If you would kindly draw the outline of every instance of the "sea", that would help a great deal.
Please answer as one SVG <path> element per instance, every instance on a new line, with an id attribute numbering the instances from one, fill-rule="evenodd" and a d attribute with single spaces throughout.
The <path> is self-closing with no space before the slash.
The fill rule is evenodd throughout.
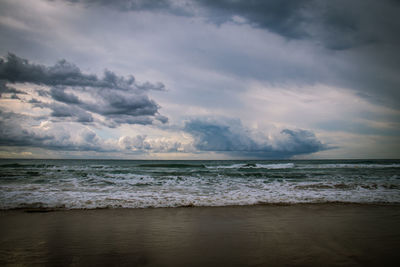
<path id="1" fill-rule="evenodd" d="M 400 160 L 239 160 L 229 161 L 207 160 L 196 161 L 126 160 L 21 160 L 1 159 L 0 164 L 0 209 L 89 209 L 112 208 L 144 208 L 245 205 L 315 203 L 355 203 L 372 204 L 377 203 L 400 204 Z"/>

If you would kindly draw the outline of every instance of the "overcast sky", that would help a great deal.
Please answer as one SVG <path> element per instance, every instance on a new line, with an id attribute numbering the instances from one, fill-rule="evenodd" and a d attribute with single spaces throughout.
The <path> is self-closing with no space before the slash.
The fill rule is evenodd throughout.
<path id="1" fill-rule="evenodd" d="M 316 0 L 118 0 L 114 1 L 100 0 L 0 0 L 0 157 L 55 158 L 192 159 L 285 158 L 400 158 L 400 19 L 400 2 L 393 0 L 320 1 Z"/>

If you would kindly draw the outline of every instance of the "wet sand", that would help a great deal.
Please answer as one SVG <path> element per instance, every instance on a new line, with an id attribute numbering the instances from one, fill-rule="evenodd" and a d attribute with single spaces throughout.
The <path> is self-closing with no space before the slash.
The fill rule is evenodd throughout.
<path id="1" fill-rule="evenodd" d="M 274 205 L 235 207 L 213 207 L 138 209 L 82 210 L 44 212 L 20 211 L 0 211 L 0 265 L 88 266 L 397 266 L 400 261 L 400 205 L 313 204 L 309 205 L 275 206 Z"/>

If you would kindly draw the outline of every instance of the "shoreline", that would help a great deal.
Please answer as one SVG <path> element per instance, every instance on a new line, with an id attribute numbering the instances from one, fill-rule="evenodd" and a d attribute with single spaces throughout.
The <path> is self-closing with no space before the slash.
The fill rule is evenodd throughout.
<path id="1" fill-rule="evenodd" d="M 0 213 L 7 212 L 24 212 L 28 213 L 43 212 L 43 213 L 48 212 L 75 211 L 84 211 L 107 210 L 135 210 L 158 209 L 177 209 L 194 208 L 192 209 L 201 208 L 239 208 L 264 206 L 269 207 L 275 207 L 298 206 L 298 207 L 305 206 L 322 206 L 326 205 L 349 206 L 387 206 L 400 207 L 400 203 L 394 202 L 350 202 L 333 201 L 329 202 L 312 202 L 288 203 L 284 202 L 272 203 L 258 203 L 254 204 L 234 205 L 212 206 L 206 206 L 186 205 L 171 207 L 166 206 L 156 207 L 152 206 L 148 207 L 109 207 L 87 208 L 81 208 L 47 207 L 21 207 L 6 209 L 0 209 Z"/>
<path id="2" fill-rule="evenodd" d="M 104 266 L 116 265 L 129 266 L 306 266 L 397 266 L 400 246 L 400 205 L 384 204 L 317 204 L 300 204 L 291 205 L 264 205 L 242 206 L 121 209 L 61 210 L 54 212 L 33 212 L 21 210 L 0 211 L 0 265 L 30 265 L 85 266 L 89 265 Z"/>

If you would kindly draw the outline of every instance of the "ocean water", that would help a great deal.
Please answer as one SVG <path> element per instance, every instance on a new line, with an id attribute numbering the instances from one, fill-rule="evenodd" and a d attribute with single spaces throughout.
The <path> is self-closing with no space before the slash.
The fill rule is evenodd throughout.
<path id="1" fill-rule="evenodd" d="M 118 160 L 0 160 L 0 209 L 34 208 L 84 209 L 107 208 L 139 208 L 162 207 L 202 206 L 252 205 L 274 203 L 290 204 L 295 203 L 323 203 L 332 202 L 355 203 L 400 203 L 400 160 L 329 160 L 235 161 L 152 161 Z"/>

